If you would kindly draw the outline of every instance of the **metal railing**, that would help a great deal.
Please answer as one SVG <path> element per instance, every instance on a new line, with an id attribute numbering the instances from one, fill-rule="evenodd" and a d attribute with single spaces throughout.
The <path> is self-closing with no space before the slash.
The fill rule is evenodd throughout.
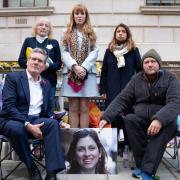
<path id="1" fill-rule="evenodd" d="M 180 6 L 180 0 L 146 0 L 146 5 L 157 6 Z"/>
<path id="2" fill-rule="evenodd" d="M 11 0 L 3 0 L 3 7 L 45 7 L 49 6 L 49 0 L 42 0 L 44 1 L 40 0 L 15 0 L 17 1 Z"/>

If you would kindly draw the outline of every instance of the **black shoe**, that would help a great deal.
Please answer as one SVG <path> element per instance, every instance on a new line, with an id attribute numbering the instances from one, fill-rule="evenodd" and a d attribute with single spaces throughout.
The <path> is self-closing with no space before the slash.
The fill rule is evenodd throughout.
<path id="1" fill-rule="evenodd" d="M 33 163 L 31 169 L 28 170 L 30 178 L 30 180 L 43 180 L 39 170 L 37 166 L 36 167 L 35 163 Z"/>
<path id="2" fill-rule="evenodd" d="M 47 172 L 47 174 L 44 180 L 57 180 L 56 173 L 52 172 Z"/>

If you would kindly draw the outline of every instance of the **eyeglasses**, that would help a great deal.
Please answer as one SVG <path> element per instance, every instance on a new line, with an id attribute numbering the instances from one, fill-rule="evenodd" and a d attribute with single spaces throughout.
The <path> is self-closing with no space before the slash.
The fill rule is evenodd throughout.
<path id="1" fill-rule="evenodd" d="M 38 61 L 38 63 L 44 63 L 44 60 L 40 59 L 41 58 L 30 57 L 30 60 L 33 61 Z"/>

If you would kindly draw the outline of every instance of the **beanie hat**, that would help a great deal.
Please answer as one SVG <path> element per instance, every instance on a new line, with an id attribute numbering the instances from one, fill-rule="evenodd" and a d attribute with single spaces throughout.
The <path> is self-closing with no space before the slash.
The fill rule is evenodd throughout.
<path id="1" fill-rule="evenodd" d="M 154 58 L 158 63 L 160 68 L 162 64 L 162 60 L 160 56 L 155 49 L 151 49 L 145 53 L 142 58 L 142 65 L 144 61 L 144 59 L 145 59 L 149 57 L 150 57 Z"/>

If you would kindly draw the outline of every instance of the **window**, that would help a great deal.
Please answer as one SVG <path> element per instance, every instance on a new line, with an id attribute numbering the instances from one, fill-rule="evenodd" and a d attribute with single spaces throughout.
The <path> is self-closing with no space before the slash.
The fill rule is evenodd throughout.
<path id="1" fill-rule="evenodd" d="M 180 0 L 146 0 L 146 4 L 144 6 L 140 6 L 140 10 L 142 14 L 157 15 L 180 15 Z"/>
<path id="2" fill-rule="evenodd" d="M 47 0 L 1 0 L 3 5 L 2 7 L 12 7 L 10 8 L 15 7 L 47 7 L 49 5 L 49 1 Z"/>
<path id="3" fill-rule="evenodd" d="M 146 0 L 146 5 L 149 6 L 147 5 L 154 6 L 180 6 L 180 0 Z"/>
<path id="4" fill-rule="evenodd" d="M 50 0 L 0 0 L 0 17 L 5 16 L 28 16 L 33 14 L 35 16 L 39 16 L 49 15 L 53 14 L 54 10 L 54 7 L 52 6 L 50 6 Z"/>

